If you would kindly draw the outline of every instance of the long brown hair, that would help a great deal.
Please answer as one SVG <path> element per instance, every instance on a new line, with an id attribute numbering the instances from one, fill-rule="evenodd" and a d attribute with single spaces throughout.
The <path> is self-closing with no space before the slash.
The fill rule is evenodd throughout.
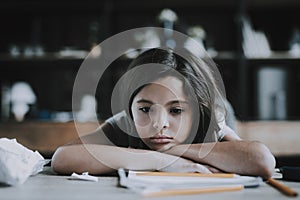
<path id="1" fill-rule="evenodd" d="M 158 79 L 169 75 L 178 77 L 183 82 L 185 94 L 193 104 L 197 106 L 194 115 L 199 116 L 199 120 L 194 120 L 190 137 L 184 142 L 189 143 L 199 143 L 216 141 L 216 133 L 221 129 L 218 125 L 217 113 L 217 109 L 222 109 L 222 112 L 225 112 L 225 107 L 223 103 L 224 98 L 224 92 L 219 86 L 217 80 L 215 80 L 214 75 L 216 69 L 211 59 L 198 58 L 185 49 L 177 50 L 176 53 L 171 49 L 154 48 L 145 51 L 132 61 L 128 69 L 129 74 L 127 76 L 126 81 L 122 83 L 121 99 L 121 104 L 132 120 L 131 109 L 132 100 L 141 89 L 152 82 Z M 141 70 L 137 70 L 140 66 L 144 66 Z M 155 64 L 161 67 L 154 67 Z"/>

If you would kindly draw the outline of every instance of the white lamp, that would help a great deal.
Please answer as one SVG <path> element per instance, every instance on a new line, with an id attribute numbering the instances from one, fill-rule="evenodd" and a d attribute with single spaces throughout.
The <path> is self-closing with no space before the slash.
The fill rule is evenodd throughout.
<path id="1" fill-rule="evenodd" d="M 11 95 L 12 111 L 17 121 L 23 121 L 24 119 L 24 117 L 29 110 L 29 106 L 30 104 L 34 104 L 36 101 L 36 97 L 32 89 L 28 83 L 24 82 L 18 82 L 14 84 L 13 85 L 11 91 Z"/>

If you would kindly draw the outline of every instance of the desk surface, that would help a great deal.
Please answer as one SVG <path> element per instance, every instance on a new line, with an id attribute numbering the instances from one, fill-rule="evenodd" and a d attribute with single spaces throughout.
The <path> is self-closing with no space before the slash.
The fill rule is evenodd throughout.
<path id="1" fill-rule="evenodd" d="M 0 199 L 13 200 L 19 199 L 42 200 L 61 200 L 68 200 L 66 199 L 79 200 L 85 199 L 92 200 L 107 199 L 126 200 L 143 199 L 140 195 L 124 188 L 117 187 L 117 177 L 100 177 L 98 182 L 94 182 L 75 180 L 69 180 L 67 176 L 58 176 L 51 173 L 51 170 L 47 169 L 39 174 L 31 177 L 22 185 L 11 187 L 0 186 Z M 263 183 L 259 188 L 248 188 L 243 190 L 231 192 L 225 192 L 205 194 L 195 195 L 188 195 L 189 200 L 198 199 L 218 199 L 222 198 L 222 200 L 243 199 L 243 200 L 248 199 L 287 199 L 287 197 L 275 189 L 265 183 Z M 300 193 L 300 182 L 285 182 L 283 183 Z M 157 198 L 144 198 L 145 199 L 162 199 L 166 200 L 170 199 L 174 200 L 187 198 L 188 197 L 183 195 L 181 196 L 173 196 Z"/>

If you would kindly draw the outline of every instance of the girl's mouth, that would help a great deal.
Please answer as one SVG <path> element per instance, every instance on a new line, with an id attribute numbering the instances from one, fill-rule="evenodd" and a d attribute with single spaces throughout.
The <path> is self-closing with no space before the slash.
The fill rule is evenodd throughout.
<path id="1" fill-rule="evenodd" d="M 173 139 L 172 137 L 161 135 L 157 136 L 154 136 L 149 138 L 152 143 L 158 144 L 162 144 L 171 142 Z"/>

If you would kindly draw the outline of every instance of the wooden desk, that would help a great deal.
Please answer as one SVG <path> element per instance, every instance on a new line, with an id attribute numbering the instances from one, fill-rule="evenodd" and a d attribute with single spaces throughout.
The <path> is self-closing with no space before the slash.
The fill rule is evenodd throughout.
<path id="1" fill-rule="evenodd" d="M 92 200 L 107 199 L 124 200 L 147 199 L 162 199 L 167 200 L 187 199 L 191 200 L 220 199 L 224 200 L 241 199 L 245 200 L 246 199 L 287 199 L 288 197 L 285 196 L 275 189 L 265 183 L 263 183 L 259 188 L 250 188 L 238 191 L 196 195 L 180 196 L 173 196 L 157 198 L 144 198 L 127 189 L 117 187 L 117 177 L 100 177 L 99 182 L 93 182 L 72 180 L 68 180 L 68 176 L 58 176 L 53 174 L 49 168 L 43 172 L 35 176 L 31 177 L 22 185 L 11 187 L 0 186 L 0 195 L 1 199 L 12 200 L 22 199 L 39 200 L 66 200 L 70 199 L 75 200 L 81 200 L 85 199 Z M 291 187 L 299 193 L 300 193 L 300 182 L 284 182 L 287 186 Z M 290 198 L 288 199 L 298 199 L 296 198 Z"/>

